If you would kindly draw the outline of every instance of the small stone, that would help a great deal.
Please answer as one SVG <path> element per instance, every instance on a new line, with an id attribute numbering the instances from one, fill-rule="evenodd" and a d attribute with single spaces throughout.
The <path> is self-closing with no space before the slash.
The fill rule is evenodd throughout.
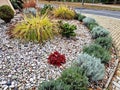
<path id="1" fill-rule="evenodd" d="M 120 77 L 116 76 L 116 80 L 117 78 L 120 82 Z"/>
<path id="2" fill-rule="evenodd" d="M 120 81 L 118 81 L 119 86 L 120 85 Z"/>
<path id="3" fill-rule="evenodd" d="M 117 69 L 116 74 L 119 78 L 120 76 L 120 71 L 118 70 Z"/>
<path id="4" fill-rule="evenodd" d="M 120 90 L 120 88 L 116 87 L 115 90 Z"/>
<path id="5" fill-rule="evenodd" d="M 113 81 L 113 84 L 120 89 L 120 84 L 117 83 Z"/>
<path id="6" fill-rule="evenodd" d="M 11 88 L 12 88 L 16 87 L 13 85 L 8 86 Z"/>
<path id="7" fill-rule="evenodd" d="M 11 76 L 13 75 L 8 75 L 9 78 L 13 77 Z"/>
<path id="8" fill-rule="evenodd" d="M 7 83 L 7 81 L 4 81 L 0 82 L 1 85 L 3 85 Z"/>
<path id="9" fill-rule="evenodd" d="M 32 78 L 30 78 L 30 82 L 33 82 L 35 80 Z"/>

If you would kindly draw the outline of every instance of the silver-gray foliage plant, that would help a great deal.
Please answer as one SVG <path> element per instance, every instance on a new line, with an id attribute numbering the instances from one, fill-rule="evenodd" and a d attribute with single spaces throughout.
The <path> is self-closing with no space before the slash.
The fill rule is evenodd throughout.
<path id="1" fill-rule="evenodd" d="M 88 17 L 87 17 L 83 19 L 83 23 L 86 25 L 97 22 L 95 20 L 95 19 Z"/>
<path id="2" fill-rule="evenodd" d="M 95 39 L 101 37 L 105 37 L 109 35 L 109 31 L 104 28 L 100 26 L 97 26 L 93 28 L 91 32 L 92 33 L 92 37 Z"/>
<path id="3" fill-rule="evenodd" d="M 79 53 L 78 60 L 78 66 L 82 68 L 84 71 L 85 69 L 85 72 L 87 76 L 88 77 L 94 81 L 101 80 L 104 78 L 105 74 L 105 66 L 102 64 L 100 59 L 96 58 L 85 53 L 81 53 L 80 55 Z"/>

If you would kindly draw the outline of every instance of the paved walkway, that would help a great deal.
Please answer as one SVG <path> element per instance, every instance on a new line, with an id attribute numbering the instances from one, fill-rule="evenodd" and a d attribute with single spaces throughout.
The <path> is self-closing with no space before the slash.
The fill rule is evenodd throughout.
<path id="1" fill-rule="evenodd" d="M 97 10 L 91 9 L 79 8 L 74 9 L 78 11 L 78 12 L 92 14 L 101 15 L 106 16 L 118 18 L 120 19 L 120 11 L 116 11 L 102 10 Z"/>
<path id="2" fill-rule="evenodd" d="M 86 16 L 91 17 L 95 19 L 96 19 L 96 20 L 100 25 L 109 30 L 111 35 L 113 39 L 113 42 L 115 46 L 116 47 L 118 52 L 118 56 L 120 57 L 120 19 L 113 18 L 104 16 L 95 15 L 89 14 L 85 14 Z M 115 74 L 111 83 L 111 89 L 108 90 L 120 90 L 120 62 L 117 69 L 117 70 Z"/>

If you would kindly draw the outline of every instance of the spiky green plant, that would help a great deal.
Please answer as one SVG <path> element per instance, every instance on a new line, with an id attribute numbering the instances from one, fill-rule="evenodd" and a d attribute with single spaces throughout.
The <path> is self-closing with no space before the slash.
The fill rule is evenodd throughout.
<path id="1" fill-rule="evenodd" d="M 52 27 L 54 26 L 50 19 L 46 16 L 43 16 L 39 17 L 39 15 L 36 15 L 36 17 L 32 16 L 30 17 L 26 17 L 25 15 L 24 20 L 25 21 L 21 21 L 23 22 L 17 24 L 13 30 L 9 30 L 11 31 L 11 36 L 22 39 L 29 41 L 42 42 L 43 42 L 49 39 L 52 39 L 55 32 L 57 32 L 54 30 L 56 29 Z"/>
<path id="2" fill-rule="evenodd" d="M 97 58 L 100 58 L 102 63 L 107 63 L 111 58 L 111 56 L 109 52 L 105 49 L 100 46 L 101 45 L 96 44 L 92 44 L 88 46 L 86 46 L 83 48 L 83 52 L 88 54 Z"/>
<path id="3" fill-rule="evenodd" d="M 101 64 L 101 60 L 92 56 L 89 55 L 85 53 L 81 53 L 81 55 L 80 53 L 77 59 L 78 59 L 77 63 L 78 61 L 78 66 L 84 70 L 87 76 L 88 78 L 89 76 L 90 81 L 92 78 L 93 81 L 102 80 L 104 78 L 105 74 L 105 68 L 103 64 Z"/>
<path id="4" fill-rule="evenodd" d="M 75 11 L 71 9 L 64 5 L 59 6 L 58 8 L 54 8 L 53 11 L 54 16 L 59 18 L 66 19 L 73 19 L 75 16 Z"/>

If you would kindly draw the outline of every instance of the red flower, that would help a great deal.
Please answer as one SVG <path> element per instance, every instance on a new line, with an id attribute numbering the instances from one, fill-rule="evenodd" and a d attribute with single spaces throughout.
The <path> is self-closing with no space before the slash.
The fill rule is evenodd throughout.
<path id="1" fill-rule="evenodd" d="M 53 54 L 52 52 L 48 58 L 48 63 L 53 65 L 56 66 L 60 67 L 62 64 L 66 63 L 65 55 L 61 55 L 59 52 L 55 51 Z"/>

